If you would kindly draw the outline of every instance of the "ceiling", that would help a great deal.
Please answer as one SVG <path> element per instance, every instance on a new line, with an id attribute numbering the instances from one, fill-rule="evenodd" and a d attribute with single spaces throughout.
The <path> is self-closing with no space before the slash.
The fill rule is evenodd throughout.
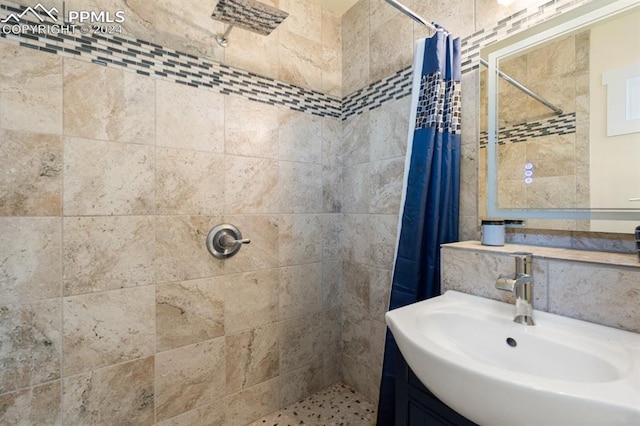
<path id="1" fill-rule="evenodd" d="M 321 5 L 326 8 L 331 10 L 341 15 L 345 12 L 355 4 L 356 4 L 358 0 L 310 0 Z"/>

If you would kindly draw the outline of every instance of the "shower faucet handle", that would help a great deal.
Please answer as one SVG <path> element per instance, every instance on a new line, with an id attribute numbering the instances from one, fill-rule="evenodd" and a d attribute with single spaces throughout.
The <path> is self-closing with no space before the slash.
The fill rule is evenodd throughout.
<path id="1" fill-rule="evenodd" d="M 236 244 L 248 244 L 252 241 L 249 239 L 233 239 L 233 237 L 232 236 L 227 234 L 222 237 L 220 241 L 223 246 L 228 247 L 232 246 Z"/>
<path id="2" fill-rule="evenodd" d="M 230 224 L 220 224 L 211 229 L 208 234 L 206 240 L 206 246 L 208 251 L 215 257 L 219 259 L 224 259 L 232 256 L 236 254 L 244 244 L 249 244 L 252 240 L 243 238 L 238 228 Z"/>

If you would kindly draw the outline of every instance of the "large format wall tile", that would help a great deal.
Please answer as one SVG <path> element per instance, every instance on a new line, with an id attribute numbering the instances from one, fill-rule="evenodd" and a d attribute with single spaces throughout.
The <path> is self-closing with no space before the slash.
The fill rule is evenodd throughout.
<path id="1" fill-rule="evenodd" d="M 344 345 L 342 339 L 342 308 L 336 308 L 326 311 L 326 315 L 323 319 L 322 330 L 322 340 L 323 344 L 322 357 L 322 379 L 325 386 L 329 386 L 337 382 L 342 381 L 342 358 Z"/>
<path id="2" fill-rule="evenodd" d="M 225 404 L 227 411 L 227 421 L 229 426 L 238 426 L 245 425 L 253 420 L 261 418 L 265 415 L 273 412 L 280 408 L 279 403 L 279 383 L 277 379 L 273 379 L 228 396 L 225 400 Z"/>
<path id="3" fill-rule="evenodd" d="M 370 117 L 371 111 L 366 111 L 361 114 L 350 117 L 343 122 L 343 131 L 341 157 L 342 165 L 349 166 L 365 163 L 370 161 L 371 143 L 370 132 L 373 132 L 370 121 Z"/>
<path id="4" fill-rule="evenodd" d="M 66 59 L 64 69 L 64 130 L 66 135 L 85 138 L 148 144 L 154 144 L 154 109 L 155 85 L 153 80 L 133 73 L 83 62 Z M 86 94 L 96 94 L 90 97 Z"/>
<path id="5" fill-rule="evenodd" d="M 366 396 L 368 400 L 377 405 L 381 374 L 381 370 L 374 370 L 369 363 L 364 363 L 349 356 L 344 355 L 343 360 L 344 367 L 343 372 L 344 383 L 353 388 L 362 390 L 362 394 Z"/>
<path id="6" fill-rule="evenodd" d="M 26 305 L 10 305 L 0 306 L 0 363 L 2 367 L 0 371 L 0 394 L 6 392 L 51 381 L 60 378 L 61 336 L 61 312 L 59 298 Z"/>
<path id="7" fill-rule="evenodd" d="M 323 309 L 339 308 L 343 305 L 344 291 L 344 283 L 342 262 L 338 261 L 324 261 L 322 264 L 322 285 Z"/>
<path id="8" fill-rule="evenodd" d="M 370 83 L 377 81 L 411 65 L 413 61 L 413 22 L 404 15 L 385 2 L 371 2 L 371 16 L 369 46 L 369 64 L 370 68 L 369 75 Z M 392 27 L 393 37 L 388 33 Z"/>
<path id="9" fill-rule="evenodd" d="M 370 170 L 370 184 L 371 186 L 369 212 L 376 214 L 382 214 L 397 215 L 400 209 L 400 205 L 402 193 L 405 162 L 404 158 L 391 159 L 393 160 L 380 161 L 372 163 Z"/>
<path id="10" fill-rule="evenodd" d="M 234 156 L 227 155 L 225 159 L 224 175 L 225 179 L 225 211 L 235 213 L 276 213 L 278 209 L 278 162 L 274 160 Z"/>
<path id="11" fill-rule="evenodd" d="M 342 211 L 346 213 L 369 213 L 370 206 L 372 202 L 372 185 L 371 176 L 372 163 L 367 163 L 343 168 L 342 197 Z"/>
<path id="12" fill-rule="evenodd" d="M 280 375 L 278 379 L 280 383 L 280 392 L 279 396 L 280 400 L 280 406 L 285 407 L 321 390 L 323 387 L 323 369 L 322 360 L 319 359 L 308 365 L 285 374 Z"/>
<path id="13" fill-rule="evenodd" d="M 400 157 L 404 158 L 406 149 L 410 118 L 411 96 L 406 96 L 401 99 L 389 102 L 384 104 L 380 107 L 369 112 L 370 116 L 370 160 L 373 161 Z"/>
<path id="14" fill-rule="evenodd" d="M 458 37 L 464 37 L 474 33 L 474 23 L 476 18 L 476 14 L 472 6 L 466 0 L 445 1 L 439 0 L 416 1 L 414 5 L 414 12 L 428 20 L 434 20 L 452 34 Z M 416 24 L 417 33 L 423 33 L 424 29 L 421 25 Z M 492 18 L 494 25 L 498 19 Z M 477 29 L 486 28 L 484 26 Z M 486 13 L 483 10 L 482 14 Z"/>
<path id="15" fill-rule="evenodd" d="M 343 313 L 341 307 L 337 307 L 335 308 L 327 309 L 322 314 L 322 334 L 321 341 L 322 347 L 321 354 L 323 359 L 326 360 L 336 356 L 343 352 Z M 340 369 L 340 364 L 333 366 L 333 369 Z"/>
<path id="16" fill-rule="evenodd" d="M 63 222 L 64 234 L 63 242 L 64 294 L 68 296 L 85 293 L 129 287 L 149 285 L 155 283 L 155 278 L 153 264 L 155 256 L 155 223 L 151 217 L 66 217 Z"/>
<path id="17" fill-rule="evenodd" d="M 125 144 L 84 139 L 68 138 L 64 145 L 64 184 L 63 207 L 65 215 L 113 215 L 136 214 L 152 214 L 155 209 L 155 156 L 153 147 L 135 144 Z"/>
<path id="18" fill-rule="evenodd" d="M 321 134 L 322 118 L 296 111 L 280 108 L 279 111 L 279 159 L 284 160 L 320 164 L 322 159 L 322 132 Z"/>
<path id="19" fill-rule="evenodd" d="M 278 324 L 272 324 L 266 326 L 226 336 L 226 384 L 228 393 L 239 391 L 277 376 L 279 371 L 280 337 Z"/>
<path id="20" fill-rule="evenodd" d="M 323 183 L 323 166 L 318 164 L 297 163 L 285 161 L 279 162 L 279 179 L 280 183 L 279 188 L 279 211 L 282 213 L 318 213 L 322 211 L 323 207 L 323 192 L 324 188 Z"/>
<path id="21" fill-rule="evenodd" d="M 210 215 L 223 213 L 224 198 L 223 194 L 225 177 L 219 171 L 224 168 L 224 156 L 220 154 L 213 154 L 202 152 L 158 148 L 156 152 L 156 201 L 158 214 L 177 214 Z"/>
<path id="22" fill-rule="evenodd" d="M 319 311 L 322 309 L 322 263 L 314 263 L 310 264 L 280 268 L 280 288 L 279 292 L 280 316 L 283 319 L 288 319 Z"/>
<path id="23" fill-rule="evenodd" d="M 224 266 L 225 273 L 246 272 L 272 268 L 279 266 L 279 244 L 278 240 L 279 226 L 278 216 L 248 215 L 234 215 L 230 216 L 224 216 L 223 222 L 233 224 L 240 230 L 242 237 L 251 240 L 250 244 L 244 245 L 238 254 L 230 258 L 224 260 Z"/>
<path id="24" fill-rule="evenodd" d="M 323 9 L 322 16 L 322 92 L 338 98 L 342 98 L 342 27 L 341 16 L 331 10 Z"/>
<path id="25" fill-rule="evenodd" d="M 323 341 L 317 337 L 322 335 L 323 325 L 322 319 L 323 315 L 319 313 L 317 314 L 310 314 L 305 317 L 288 320 L 278 323 L 281 328 L 280 335 L 281 339 L 280 354 L 280 374 L 285 373 L 309 364 L 322 356 L 321 350 L 324 349 Z"/>
<path id="26" fill-rule="evenodd" d="M 339 119 L 328 117 L 323 117 L 321 123 L 321 130 L 322 136 L 321 145 L 322 159 L 321 164 L 329 166 L 341 166 L 341 152 L 343 143 L 342 140 L 343 122 Z"/>
<path id="27" fill-rule="evenodd" d="M 55 216 L 61 214 L 62 180 L 62 141 L 60 136 L 0 130 L 0 216 Z"/>
<path id="28" fill-rule="evenodd" d="M 277 107 L 230 96 L 225 96 L 225 154 L 274 159 L 278 159 L 278 138 L 279 126 L 278 115 L 279 111 Z M 246 120 L 246 117 L 251 117 L 251 120 Z"/>
<path id="29" fill-rule="evenodd" d="M 150 425 L 154 424 L 154 360 L 152 356 L 147 358 L 107 367 L 63 379 L 63 408 L 65 424 L 75 425 L 86 424 Z"/>
<path id="30" fill-rule="evenodd" d="M 337 213 L 341 211 L 342 207 L 342 177 L 343 169 L 336 165 L 329 166 L 325 165 L 322 169 L 322 211 L 325 213 Z"/>
<path id="31" fill-rule="evenodd" d="M 308 263 L 319 262 L 322 260 L 322 223 L 320 215 L 281 215 L 279 231 L 279 242 L 280 266 L 286 266 Z"/>
<path id="32" fill-rule="evenodd" d="M 218 153 L 224 153 L 224 100 L 223 95 L 212 92 L 163 81 L 156 79 L 156 103 L 155 107 L 156 141 L 157 146 L 187 149 Z"/>
<path id="33" fill-rule="evenodd" d="M 60 218 L 0 218 L 0 289 L 0 304 L 22 303 L 30 301 L 62 296 L 62 272 L 61 268 L 62 250 L 62 226 Z"/>
<path id="34" fill-rule="evenodd" d="M 322 90 L 322 47 L 319 41 L 313 41 L 305 37 L 289 31 L 282 31 L 279 35 L 280 42 L 278 51 L 279 59 L 279 66 L 278 79 L 285 81 L 290 81 L 296 85 L 309 88 L 318 91 Z"/>
<path id="35" fill-rule="evenodd" d="M 245 32 L 242 37 L 238 37 L 238 32 L 234 31 L 234 34 L 229 37 L 229 46 L 224 49 L 224 53 L 225 63 L 257 74 L 275 79 L 279 78 L 279 62 L 278 58 L 279 42 L 279 36 L 282 30 L 282 24 L 268 36 L 253 33 L 249 31 Z M 276 0 L 269 0 L 268 2 L 262 1 L 262 3 L 273 3 L 277 7 Z M 212 44 L 217 45 L 209 40 L 208 44 Z"/>
<path id="36" fill-rule="evenodd" d="M 372 267 L 368 267 L 370 276 L 369 301 L 369 312 L 372 319 L 384 323 L 385 320 L 384 315 L 388 311 L 392 280 L 392 271 L 388 269 L 384 269 Z"/>
<path id="37" fill-rule="evenodd" d="M 24 389 L 14 392 L 0 395 L 0 424 L 7 425 L 20 425 L 57 426 L 62 425 L 61 401 L 61 386 L 60 381 L 55 381 L 43 385 Z"/>
<path id="38" fill-rule="evenodd" d="M 349 95 L 353 92 L 366 86 L 370 83 L 369 78 L 369 39 L 370 35 L 369 31 L 370 23 L 370 0 L 360 0 L 344 14 L 342 19 L 343 59 L 342 92 L 343 96 Z"/>
<path id="39" fill-rule="evenodd" d="M 369 268 L 360 263 L 352 262 L 344 262 L 344 306 L 348 307 L 348 313 L 353 316 L 362 317 L 368 316 L 370 303 L 370 286 L 371 276 Z"/>
<path id="40" fill-rule="evenodd" d="M 206 247 L 206 238 L 209 231 L 215 226 L 223 222 L 221 217 L 194 216 L 157 216 L 156 221 L 157 236 L 156 241 L 156 279 L 158 283 L 181 281 L 220 275 L 226 267 L 224 261 L 214 258 L 208 251 Z"/>
<path id="41" fill-rule="evenodd" d="M 370 338 L 371 328 L 371 321 L 367 316 L 353 315 L 347 311 L 343 320 L 343 338 L 344 352 L 345 356 L 349 357 L 365 365 L 372 365 L 372 361 L 370 356 L 372 343 Z"/>
<path id="42" fill-rule="evenodd" d="M 157 406 L 156 419 L 160 421 L 175 416 L 204 404 L 210 403 L 226 395 L 225 376 L 225 347 L 223 338 L 216 339 L 156 354 L 156 402 Z"/>
<path id="43" fill-rule="evenodd" d="M 147 356 L 153 354 L 155 342 L 155 289 L 151 286 L 124 289 L 65 298 L 63 302 L 64 326 L 64 362 L 63 371 L 66 376 L 117 363 Z"/>
<path id="44" fill-rule="evenodd" d="M 2 113 L 0 117 L 0 127 L 4 129 L 22 130 L 45 133 L 62 134 L 62 58 L 57 55 L 52 55 L 21 47 L 0 42 L 0 109 Z"/>
<path id="45" fill-rule="evenodd" d="M 345 249 L 344 251 L 344 226 L 342 214 L 323 214 L 321 220 L 322 218 L 322 261 L 342 261 L 344 258 Z"/>
<path id="46" fill-rule="evenodd" d="M 377 214 L 364 217 L 352 214 L 351 219 L 362 219 L 362 223 L 356 225 L 347 231 L 346 237 L 348 242 L 352 238 L 356 238 L 355 233 L 361 233 L 357 238 L 361 238 L 366 241 L 363 252 L 361 246 L 356 251 L 355 256 L 352 260 L 368 265 L 391 270 L 395 253 L 395 246 L 397 237 L 398 215 L 384 214 Z"/>
<path id="47" fill-rule="evenodd" d="M 279 301 L 278 297 L 279 285 L 278 269 L 270 269 L 261 271 L 225 276 L 225 329 L 227 334 L 262 326 L 270 324 L 277 321 L 279 317 L 278 312 Z"/>
<path id="48" fill-rule="evenodd" d="M 278 0 L 278 7 L 286 11 L 290 14 L 282 24 L 283 30 L 294 33 L 319 43 L 322 35 L 322 7 L 316 2 L 292 0 Z"/>
<path id="49" fill-rule="evenodd" d="M 607 268 L 600 265 L 592 265 L 549 260 L 549 312 L 636 332 L 640 332 L 640 289 L 638 285 L 639 272 L 635 269 Z"/>
<path id="50" fill-rule="evenodd" d="M 224 286 L 221 280 L 209 278 L 198 280 L 158 285 L 156 292 L 156 322 L 157 332 L 156 351 L 162 351 L 215 338 L 224 335 Z"/>
<path id="51" fill-rule="evenodd" d="M 158 426 L 182 426 L 186 425 L 193 426 L 225 426 L 228 424 L 226 420 L 226 408 L 224 399 L 221 399 L 210 404 L 204 405 L 164 421 L 158 422 Z"/>
<path id="52" fill-rule="evenodd" d="M 328 387 L 336 383 L 340 382 L 344 382 L 343 377 L 343 355 L 341 351 L 336 353 L 328 354 L 323 360 L 323 375 L 324 387 Z"/>

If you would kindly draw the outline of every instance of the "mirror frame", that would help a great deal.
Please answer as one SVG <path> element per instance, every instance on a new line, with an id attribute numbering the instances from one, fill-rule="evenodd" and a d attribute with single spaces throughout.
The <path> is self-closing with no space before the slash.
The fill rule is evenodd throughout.
<path id="1" fill-rule="evenodd" d="M 611 17 L 616 14 L 639 7 L 638 0 L 595 0 L 587 4 L 565 13 L 489 46 L 482 53 L 488 63 L 488 108 L 487 181 L 487 213 L 489 217 L 504 217 L 516 219 L 570 219 L 593 220 L 638 220 L 640 216 L 640 209 L 586 208 L 498 208 L 497 156 L 498 136 L 497 114 L 498 102 L 498 67 L 499 59 L 521 51 L 530 49 L 552 38 L 576 32 L 588 25 Z"/>

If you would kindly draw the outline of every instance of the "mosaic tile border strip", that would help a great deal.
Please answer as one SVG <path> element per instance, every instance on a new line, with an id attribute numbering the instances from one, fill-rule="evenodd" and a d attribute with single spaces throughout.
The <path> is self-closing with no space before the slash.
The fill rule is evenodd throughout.
<path id="1" fill-rule="evenodd" d="M 468 71 L 473 67 L 477 67 L 480 54 L 480 49 L 489 45 L 514 33 L 531 27 L 558 15 L 566 11 L 590 2 L 592 0 L 573 0 L 569 1 L 555 0 L 551 0 L 543 4 L 537 6 L 533 5 L 519 11 L 499 21 L 495 27 L 489 30 L 482 29 L 466 37 L 461 40 L 462 70 L 464 72 Z"/>
<path id="2" fill-rule="evenodd" d="M 516 32 L 531 27 L 560 14 L 565 11 L 587 3 L 592 0 L 576 0 L 570 1 L 552 0 L 544 4 L 523 9 L 499 21 L 495 27 L 489 30 L 482 29 L 466 37 L 461 40 L 461 70 L 463 74 L 479 68 L 480 49 Z M 343 98 L 343 105 L 342 116 L 343 120 L 355 115 L 377 108 L 385 102 L 411 95 L 411 66 L 397 72 L 391 76 L 378 81 Z M 397 88 L 389 87 L 389 83 L 398 84 Z M 388 94 L 392 90 L 394 94 L 390 99 Z M 384 87 L 384 91 L 379 89 Z"/>
<path id="3" fill-rule="evenodd" d="M 387 102 L 409 96 L 411 92 L 411 67 L 405 68 L 390 76 L 373 83 L 345 97 L 341 100 L 322 93 L 279 81 L 237 68 L 207 60 L 146 41 L 125 36 L 104 35 L 34 34 L 23 34 L 17 35 L 0 33 L 0 40 L 41 51 L 88 61 L 105 66 L 122 68 L 139 74 L 187 85 L 209 89 L 222 94 L 233 94 L 253 101 L 286 107 L 290 109 L 315 115 L 346 119 L 354 115 L 375 109 Z M 461 40 L 462 72 L 465 73 L 478 68 L 478 59 L 480 49 L 511 33 L 530 27 L 570 9 L 589 2 L 591 0 L 576 0 L 570 1 L 552 0 L 541 5 L 524 9 L 502 20 L 491 31 L 481 30 Z M 22 13 L 27 9 L 7 2 L 0 2 L 0 12 L 3 16 L 12 13 Z"/>
<path id="4" fill-rule="evenodd" d="M 393 100 L 402 98 L 411 94 L 412 82 L 412 67 L 408 67 L 388 77 L 380 80 L 372 84 L 353 93 L 342 100 L 342 119 L 345 120 L 353 115 L 377 108 L 385 103 Z"/>
<path id="5" fill-rule="evenodd" d="M 341 118 L 341 100 L 319 92 L 282 82 L 234 67 L 199 58 L 195 56 L 139 39 L 121 35 L 103 34 L 88 35 L 69 33 L 52 34 L 45 32 L 41 34 L 36 32 L 15 34 L 0 32 L 0 40 L 10 43 L 44 52 L 82 60 L 109 67 L 114 67 L 149 76 L 194 87 L 205 88 L 223 94 L 233 94 L 252 101 L 281 106 L 294 110 L 324 117 Z M 0 14 L 3 18 L 11 13 L 21 14 L 27 8 L 0 1 Z M 50 25 L 47 23 L 27 22 L 22 23 L 34 25 Z"/>
<path id="6" fill-rule="evenodd" d="M 576 112 L 565 114 L 544 120 L 523 123 L 508 127 L 503 127 L 498 130 L 498 136 L 499 144 L 509 144 L 523 142 L 540 137 L 555 135 L 562 135 L 576 133 Z M 485 131 L 480 133 L 479 143 L 481 148 L 488 144 L 488 132 Z"/>

